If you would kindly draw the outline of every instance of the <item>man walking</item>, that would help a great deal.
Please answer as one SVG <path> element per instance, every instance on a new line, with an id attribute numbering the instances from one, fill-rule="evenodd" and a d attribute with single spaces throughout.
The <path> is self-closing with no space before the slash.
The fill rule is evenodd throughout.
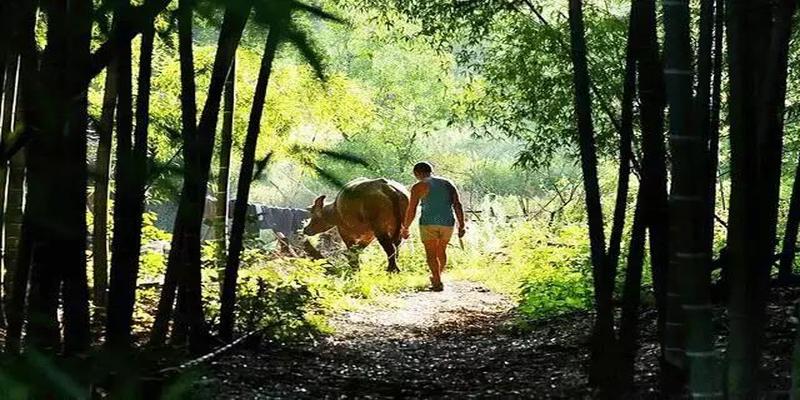
<path id="1" fill-rule="evenodd" d="M 426 252 L 427 262 L 431 272 L 432 291 L 443 291 L 441 275 L 445 268 L 447 261 L 446 249 L 457 221 L 458 235 L 460 239 L 465 233 L 464 215 L 458 192 L 453 183 L 446 179 L 432 174 L 432 166 L 426 162 L 420 162 L 414 166 L 413 173 L 418 181 L 411 188 L 410 201 L 401 233 L 404 238 L 410 237 L 408 228 L 415 218 L 418 205 L 422 206 L 421 214 L 419 222 L 421 239 Z"/>

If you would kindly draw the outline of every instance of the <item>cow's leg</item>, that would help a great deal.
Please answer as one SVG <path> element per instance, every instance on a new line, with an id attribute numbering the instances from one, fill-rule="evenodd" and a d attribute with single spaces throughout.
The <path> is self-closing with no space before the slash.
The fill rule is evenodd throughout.
<path id="1" fill-rule="evenodd" d="M 346 253 L 346 257 L 351 268 L 355 270 L 360 267 L 360 263 L 359 259 L 362 247 L 358 246 L 353 246 L 348 249 Z"/>
<path id="2" fill-rule="evenodd" d="M 343 240 L 347 249 L 345 255 L 351 268 L 355 270 L 359 268 L 359 258 L 361 251 L 365 246 L 358 244 L 353 240 L 343 238 Z"/>
<path id="3" fill-rule="evenodd" d="M 400 271 L 397 265 L 397 247 L 391 238 L 387 235 L 379 235 L 377 239 L 387 255 L 388 260 L 388 264 L 387 271 L 391 273 L 396 273 Z"/>

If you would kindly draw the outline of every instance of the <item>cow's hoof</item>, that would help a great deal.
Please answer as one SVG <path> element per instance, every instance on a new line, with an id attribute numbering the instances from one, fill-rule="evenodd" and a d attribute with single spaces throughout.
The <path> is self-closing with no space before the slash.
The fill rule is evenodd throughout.
<path id="1" fill-rule="evenodd" d="M 399 268 L 395 267 L 389 267 L 387 270 L 388 273 L 395 274 L 400 272 Z"/>

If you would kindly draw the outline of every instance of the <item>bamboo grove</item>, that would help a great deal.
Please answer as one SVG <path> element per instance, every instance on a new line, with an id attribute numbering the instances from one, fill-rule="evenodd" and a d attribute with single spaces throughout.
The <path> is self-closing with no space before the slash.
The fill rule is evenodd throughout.
<path id="1" fill-rule="evenodd" d="M 603 397 L 616 398 L 631 392 L 633 362 L 635 358 L 645 239 L 649 238 L 652 279 L 658 314 L 661 393 L 665 397 L 752 399 L 765 395 L 758 376 L 770 287 L 796 284 L 798 278 L 791 272 L 797 238 L 795 180 L 790 213 L 782 248 L 776 255 L 776 243 L 788 62 L 796 5 L 792 2 L 700 0 L 699 19 L 693 19 L 689 2 L 666 0 L 659 5 L 649 0 L 636 0 L 631 3 L 621 115 L 619 123 L 620 165 L 617 204 L 626 202 L 628 165 L 632 163 L 631 109 L 637 85 L 640 135 L 638 169 L 639 185 L 623 287 L 621 321 L 616 324 L 613 302 L 620 235 L 615 235 L 615 227 L 624 224 L 625 211 L 614 213 L 610 242 L 606 244 L 597 175 L 597 156 L 592 121 L 592 102 L 581 0 L 570 0 L 569 18 L 578 136 L 586 195 L 594 277 L 596 317 L 592 341 L 591 377 Z M 730 205 L 724 249 L 714 256 L 716 188 L 721 147 L 729 149 L 731 192 Z M 729 331 L 724 336 L 712 321 L 712 270 L 721 265 Z M 720 146 L 721 98 L 726 100 L 730 146 Z M 795 359 L 794 386 L 800 373 Z M 664 29 L 663 44 L 658 40 L 660 26 Z M 723 337 L 724 350 L 719 351 L 719 337 Z M 790 393 L 796 398 L 799 389 L 793 386 Z"/>
<path id="2" fill-rule="evenodd" d="M 235 332 L 236 285 L 243 255 L 247 201 L 234 202 L 230 227 L 226 226 L 227 204 L 216 211 L 214 226 L 220 239 L 215 266 L 221 278 L 219 322 L 208 321 L 201 288 L 204 206 L 210 183 L 226 199 L 231 172 L 233 114 L 248 113 L 236 198 L 249 199 L 252 182 L 268 159 L 257 160 L 256 150 L 275 58 L 282 45 L 294 48 L 324 82 L 325 72 L 303 26 L 295 23 L 297 14 L 341 24 L 342 20 L 318 7 L 293 0 L 104 0 L 0 0 L 0 193 L 3 280 L 0 320 L 5 328 L 4 354 L 12 356 L 29 351 L 78 361 L 95 349 L 122 355 L 137 351 L 132 336 L 143 219 L 149 182 L 156 170 L 148 152 L 152 99 L 152 59 L 161 19 L 176 34 L 180 68 L 180 126 L 174 128 L 180 138 L 181 182 L 168 261 L 147 346 L 155 349 L 170 343 L 184 343 L 198 355 L 245 332 Z M 698 6 L 685 0 L 631 0 L 627 16 L 623 80 L 618 102 L 607 97 L 592 74 L 591 31 L 586 29 L 584 0 L 570 0 L 561 6 L 568 31 L 557 30 L 545 17 L 539 4 L 526 0 L 449 1 L 362 0 L 359 6 L 400 13 L 423 21 L 422 35 L 461 28 L 460 20 L 510 9 L 538 22 L 571 63 L 571 140 L 576 146 L 582 174 L 593 288 L 594 322 L 591 337 L 590 381 L 600 398 L 624 398 L 635 393 L 635 362 L 640 351 L 640 321 L 645 295 L 653 295 L 657 317 L 660 393 L 665 397 L 755 399 L 764 394 L 759 379 L 767 308 L 774 287 L 800 284 L 793 271 L 800 220 L 800 165 L 795 173 L 784 230 L 780 233 L 779 196 L 785 144 L 785 104 L 791 84 L 789 66 L 798 6 L 789 0 L 698 0 Z M 250 23 L 262 27 L 262 57 L 248 110 L 237 109 L 234 99 L 237 50 Z M 616 146 L 617 185 L 610 222 L 605 214 L 598 172 L 598 126 L 610 119 Z M 218 32 L 207 87 L 197 82 L 193 41 L 196 15 L 211 13 Z M 100 76 L 104 84 L 99 116 L 89 115 L 89 86 Z M 712 292 L 721 287 L 727 329 L 722 332 L 713 320 Z M 723 159 L 730 163 L 730 193 L 717 193 Z M 800 346 L 794 359 L 792 398 L 800 398 Z M 87 131 L 98 135 L 96 159 L 87 164 Z M 723 222 L 715 210 L 722 200 L 731 206 Z M 219 171 L 211 171 L 215 153 L 220 162 Z M 425 24 L 435 18 L 453 23 Z M 89 235 L 87 212 L 93 216 Z"/>
<path id="3" fill-rule="evenodd" d="M 158 0 L 135 5 L 127 1 L 92 2 L 28 1 L 3 1 L 0 5 L 2 79 L 2 152 L 4 260 L 2 321 L 6 329 L 5 352 L 11 356 L 24 349 L 70 357 L 85 355 L 95 344 L 91 326 L 104 325 L 104 346 L 109 352 L 130 352 L 132 317 L 136 295 L 145 196 L 153 174 L 157 173 L 148 151 L 153 51 L 159 17 L 177 30 L 180 59 L 182 174 L 183 183 L 167 270 L 150 339 L 150 346 L 161 347 L 170 333 L 174 342 L 187 341 L 192 351 L 201 354 L 214 344 L 201 299 L 201 227 L 218 122 L 222 118 L 221 174 L 226 186 L 230 167 L 235 61 L 236 52 L 247 22 L 264 27 L 264 54 L 258 76 L 240 175 L 250 178 L 256 176 L 255 146 L 276 50 L 284 43 L 295 46 L 324 79 L 318 58 L 302 29 L 292 21 L 297 14 L 339 22 L 336 17 L 315 7 L 292 1 L 173 2 Z M 193 22 L 199 9 L 222 15 L 211 77 L 198 115 L 193 48 Z M 236 207 L 228 249 L 220 267 L 225 278 L 220 337 L 232 341 L 236 278 L 242 246 L 247 202 L 240 202 L 244 207 Z M 87 93 L 93 79 L 105 72 L 102 109 L 98 118 L 89 116 Z M 87 130 L 98 133 L 96 160 L 87 160 Z M 87 260 L 87 206 L 93 212 L 92 259 Z M 247 199 L 251 179 L 239 179 L 238 197 Z M 110 19 L 98 43 L 93 29 Z M 87 205 L 87 184 L 95 186 L 92 201 Z M 138 54 L 138 71 L 133 71 L 133 54 Z M 138 52 L 131 47 L 135 37 L 140 37 Z"/>

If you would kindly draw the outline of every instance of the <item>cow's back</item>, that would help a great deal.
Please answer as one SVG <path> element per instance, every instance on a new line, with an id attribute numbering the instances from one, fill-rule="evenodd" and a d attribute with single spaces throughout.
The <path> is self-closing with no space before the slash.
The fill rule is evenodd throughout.
<path id="1" fill-rule="evenodd" d="M 409 200 L 408 192 L 402 185 L 396 182 L 382 178 L 376 179 L 359 178 L 350 182 L 344 186 L 336 198 L 335 205 L 340 222 L 339 228 L 344 234 L 351 233 L 356 236 L 365 236 L 386 234 L 394 239 L 398 239 L 400 225 L 404 219 Z"/>

